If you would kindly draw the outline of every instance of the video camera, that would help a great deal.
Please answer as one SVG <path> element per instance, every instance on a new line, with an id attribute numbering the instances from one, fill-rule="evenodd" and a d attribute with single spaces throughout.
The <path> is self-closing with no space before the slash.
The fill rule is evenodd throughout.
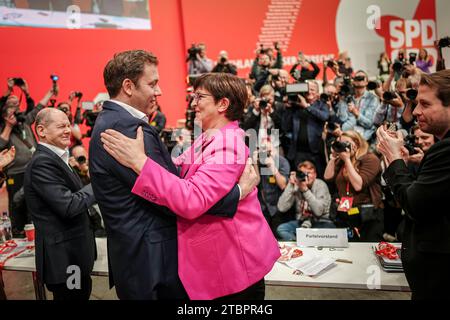
<path id="1" fill-rule="evenodd" d="M 288 101 L 292 103 L 294 103 L 298 102 L 298 95 L 304 95 L 308 93 L 309 91 L 309 84 L 305 82 L 301 82 L 299 83 L 291 84 L 287 84 L 286 87 L 286 94 L 288 97 Z"/>

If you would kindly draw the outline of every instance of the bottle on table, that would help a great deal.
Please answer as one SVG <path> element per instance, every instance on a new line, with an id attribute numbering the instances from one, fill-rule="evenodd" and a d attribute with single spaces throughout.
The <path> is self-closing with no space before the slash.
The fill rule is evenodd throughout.
<path id="1" fill-rule="evenodd" d="M 11 221 L 7 213 L 8 212 L 3 212 L 2 218 L 4 229 L 4 234 L 5 240 L 11 240 L 12 238 L 12 228 Z"/>

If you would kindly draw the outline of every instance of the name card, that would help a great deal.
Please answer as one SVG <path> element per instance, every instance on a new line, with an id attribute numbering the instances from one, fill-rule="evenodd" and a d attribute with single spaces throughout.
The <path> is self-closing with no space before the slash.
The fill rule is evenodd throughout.
<path id="1" fill-rule="evenodd" d="M 317 246 L 326 247 L 348 247 L 347 229 L 324 229 L 302 228 L 296 228 L 297 246 L 302 247 L 319 247 Z"/>

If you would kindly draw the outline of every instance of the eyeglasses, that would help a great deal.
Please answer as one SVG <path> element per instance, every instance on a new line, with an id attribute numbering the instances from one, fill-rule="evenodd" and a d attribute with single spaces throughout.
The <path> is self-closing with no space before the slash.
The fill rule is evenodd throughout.
<path id="1" fill-rule="evenodd" d="M 199 102 L 200 100 L 201 99 L 208 96 L 214 96 L 210 94 L 202 94 L 197 92 L 192 95 L 193 99 L 192 98 L 193 102 Z"/>

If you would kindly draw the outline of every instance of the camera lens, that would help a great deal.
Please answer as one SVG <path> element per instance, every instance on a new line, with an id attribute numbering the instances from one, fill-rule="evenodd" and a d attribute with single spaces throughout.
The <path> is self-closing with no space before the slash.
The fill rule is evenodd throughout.
<path id="1" fill-rule="evenodd" d="M 267 108 L 268 104 L 268 101 L 264 99 L 261 99 L 259 103 L 259 107 L 262 111 L 263 110 L 266 108 Z"/>
<path id="2" fill-rule="evenodd" d="M 417 98 L 418 92 L 416 89 L 410 89 L 408 90 L 407 90 L 406 94 L 407 98 L 411 100 L 415 100 Z"/>
<path id="3" fill-rule="evenodd" d="M 383 100 L 388 101 L 393 100 L 395 97 L 395 93 L 388 91 L 387 91 L 383 93 Z"/>
<path id="4" fill-rule="evenodd" d="M 76 160 L 79 164 L 83 164 L 86 163 L 86 159 L 87 160 L 85 156 L 80 156 L 76 158 Z"/>

